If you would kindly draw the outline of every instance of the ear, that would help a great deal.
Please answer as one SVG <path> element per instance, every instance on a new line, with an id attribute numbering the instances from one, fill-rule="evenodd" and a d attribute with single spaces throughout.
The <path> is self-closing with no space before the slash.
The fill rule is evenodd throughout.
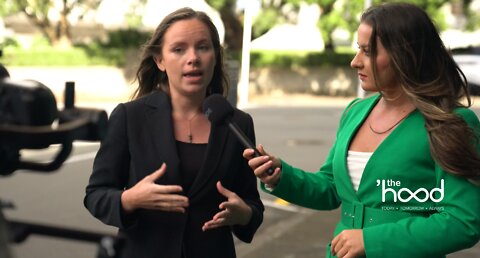
<path id="1" fill-rule="evenodd" d="M 163 59 L 162 59 L 159 57 L 153 57 L 154 60 L 157 66 L 160 71 L 165 72 L 166 69 L 164 64 Z"/>

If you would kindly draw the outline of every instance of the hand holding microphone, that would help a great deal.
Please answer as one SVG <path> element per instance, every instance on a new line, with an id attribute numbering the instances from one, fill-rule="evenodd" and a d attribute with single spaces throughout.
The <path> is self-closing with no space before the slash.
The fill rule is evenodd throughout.
<path id="1" fill-rule="evenodd" d="M 257 150 L 263 155 L 259 157 L 254 157 L 254 153 L 252 149 L 248 149 L 244 150 L 243 154 L 244 158 L 249 160 L 248 165 L 253 169 L 255 174 L 266 186 L 270 188 L 274 188 L 278 183 L 280 179 L 281 175 L 281 163 L 280 159 L 270 155 L 266 152 L 260 143 Z M 268 171 L 273 169 L 274 172 L 270 175 Z"/>
<path id="2" fill-rule="evenodd" d="M 262 156 L 260 152 L 258 151 L 250 140 L 243 132 L 234 121 L 232 121 L 231 117 L 233 113 L 233 108 L 230 104 L 222 95 L 218 94 L 213 94 L 206 98 L 203 104 L 203 111 L 212 124 L 219 125 L 217 124 L 226 123 L 230 129 L 244 146 L 245 148 L 254 149 L 254 156 L 257 157 Z M 273 175 L 274 169 L 271 167 L 265 172 L 269 175 Z"/>

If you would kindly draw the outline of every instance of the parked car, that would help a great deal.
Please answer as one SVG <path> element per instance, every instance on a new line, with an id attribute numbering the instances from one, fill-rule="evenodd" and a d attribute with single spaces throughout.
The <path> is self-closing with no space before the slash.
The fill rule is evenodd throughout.
<path id="1" fill-rule="evenodd" d="M 465 75 L 469 84 L 471 94 L 479 96 L 480 94 L 480 46 L 476 47 L 472 47 L 452 50 L 453 57 L 456 62 Z"/>

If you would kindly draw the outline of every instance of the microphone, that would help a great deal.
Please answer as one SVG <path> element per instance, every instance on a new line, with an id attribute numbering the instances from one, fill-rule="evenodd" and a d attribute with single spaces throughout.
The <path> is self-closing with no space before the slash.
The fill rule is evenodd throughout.
<path id="1" fill-rule="evenodd" d="M 256 157 L 261 156 L 260 152 L 258 151 L 250 140 L 239 127 L 235 122 L 231 120 L 231 115 L 233 114 L 234 110 L 230 103 L 226 99 L 226 98 L 219 94 L 212 94 L 205 99 L 202 107 L 205 114 L 212 124 L 217 125 L 221 124 L 225 122 L 238 139 L 244 146 L 245 148 L 249 148 L 254 150 L 254 156 Z M 273 175 L 274 169 L 271 167 L 265 172 L 269 175 Z"/>

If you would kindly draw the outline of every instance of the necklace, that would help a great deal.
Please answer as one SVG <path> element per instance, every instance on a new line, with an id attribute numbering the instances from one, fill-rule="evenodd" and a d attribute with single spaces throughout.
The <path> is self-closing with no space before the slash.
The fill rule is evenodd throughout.
<path id="1" fill-rule="evenodd" d="M 191 128 L 191 124 L 192 120 L 201 112 L 199 112 L 197 113 L 191 117 L 188 121 L 189 125 L 188 138 L 189 143 L 193 143 L 193 137 Z"/>
<path id="2" fill-rule="evenodd" d="M 382 134 L 384 134 L 388 132 L 394 128 L 410 114 L 410 112 L 408 112 L 408 113 L 395 123 L 390 127 L 383 131 L 378 131 L 374 129 L 373 128 L 370 121 L 369 120 L 368 125 L 370 129 L 373 133 L 381 135 Z"/>

